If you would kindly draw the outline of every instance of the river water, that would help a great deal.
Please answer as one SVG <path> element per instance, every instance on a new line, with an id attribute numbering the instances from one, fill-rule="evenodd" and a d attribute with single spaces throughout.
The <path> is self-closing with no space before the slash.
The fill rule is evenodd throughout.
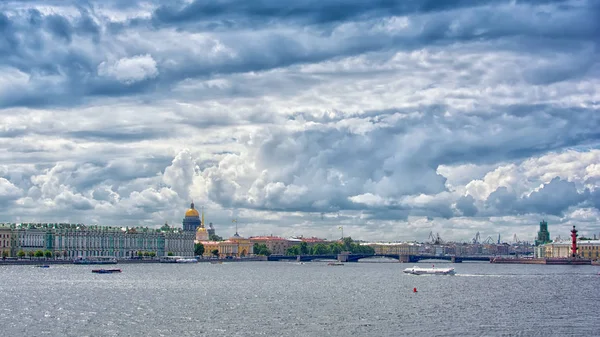
<path id="1" fill-rule="evenodd" d="M 116 265 L 124 271 L 119 274 L 93 274 L 90 270 L 98 266 L 54 265 L 47 269 L 24 266 L 0 266 L 0 336 L 316 336 L 600 336 L 600 266 L 505 265 L 484 263 L 436 264 L 436 267 L 453 266 L 458 274 L 454 276 L 419 276 L 403 274 L 402 270 L 413 265 L 396 263 L 347 263 L 342 266 L 328 266 L 323 262 L 300 263 L 278 262 L 233 262 L 216 265 L 206 263 L 190 264 L 134 264 Z"/>

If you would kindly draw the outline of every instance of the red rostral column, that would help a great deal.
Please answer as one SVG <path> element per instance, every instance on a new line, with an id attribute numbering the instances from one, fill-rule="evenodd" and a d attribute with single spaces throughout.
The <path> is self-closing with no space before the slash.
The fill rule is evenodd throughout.
<path id="1" fill-rule="evenodd" d="M 572 256 L 573 258 L 577 257 L 577 235 L 578 237 L 577 232 L 578 232 L 575 228 L 575 226 L 574 225 L 572 231 L 571 229 L 572 247 Z"/>

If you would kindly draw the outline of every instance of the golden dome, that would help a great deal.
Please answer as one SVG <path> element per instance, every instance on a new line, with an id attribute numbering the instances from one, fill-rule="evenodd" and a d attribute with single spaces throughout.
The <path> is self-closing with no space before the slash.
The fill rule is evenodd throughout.
<path id="1" fill-rule="evenodd" d="M 206 229 L 202 227 L 198 227 L 197 230 L 197 232 L 207 232 L 207 231 Z"/>
<path id="2" fill-rule="evenodd" d="M 185 214 L 186 217 L 199 217 L 199 212 L 196 210 L 192 208 L 190 209 L 188 209 Z"/>
<path id="3" fill-rule="evenodd" d="M 190 206 L 190 209 L 187 210 L 185 214 L 185 217 L 199 217 L 199 213 L 194 207 L 194 203 L 192 202 Z"/>

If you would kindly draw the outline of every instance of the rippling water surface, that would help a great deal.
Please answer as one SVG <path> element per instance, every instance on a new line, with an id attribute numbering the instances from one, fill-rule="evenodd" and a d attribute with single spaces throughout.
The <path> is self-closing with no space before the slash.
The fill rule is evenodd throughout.
<path id="1" fill-rule="evenodd" d="M 394 263 L 347 263 L 343 266 L 327 266 L 323 261 L 301 264 L 284 262 L 246 262 L 215 265 L 205 263 L 187 264 L 117 265 L 124 271 L 120 274 L 91 274 L 92 266 L 70 265 L 54 265 L 47 269 L 24 266 L 0 266 L 0 319 L 4 336 L 404 336 L 599 336 L 600 266 L 499 265 L 484 263 L 454 264 L 457 276 L 418 276 L 403 274 L 402 270 L 413 265 Z"/>

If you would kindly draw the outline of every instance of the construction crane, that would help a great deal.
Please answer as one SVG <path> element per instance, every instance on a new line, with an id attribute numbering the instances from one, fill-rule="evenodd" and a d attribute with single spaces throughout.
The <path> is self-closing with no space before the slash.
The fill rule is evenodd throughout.
<path id="1" fill-rule="evenodd" d="M 437 233 L 434 235 L 435 234 L 431 231 L 428 238 L 430 240 L 432 244 L 437 245 L 443 243 L 443 241 L 440 236 L 439 233 Z"/>
<path id="2" fill-rule="evenodd" d="M 482 243 L 487 244 L 492 244 L 494 241 L 492 237 L 490 236 L 488 236 L 486 240 Z"/>
<path id="3" fill-rule="evenodd" d="M 475 237 L 472 239 L 472 243 L 475 244 L 479 244 L 480 242 L 480 232 L 477 232 Z"/>
<path id="4" fill-rule="evenodd" d="M 513 242 L 516 244 L 520 243 L 520 240 L 518 238 L 516 232 L 513 237 Z"/>

